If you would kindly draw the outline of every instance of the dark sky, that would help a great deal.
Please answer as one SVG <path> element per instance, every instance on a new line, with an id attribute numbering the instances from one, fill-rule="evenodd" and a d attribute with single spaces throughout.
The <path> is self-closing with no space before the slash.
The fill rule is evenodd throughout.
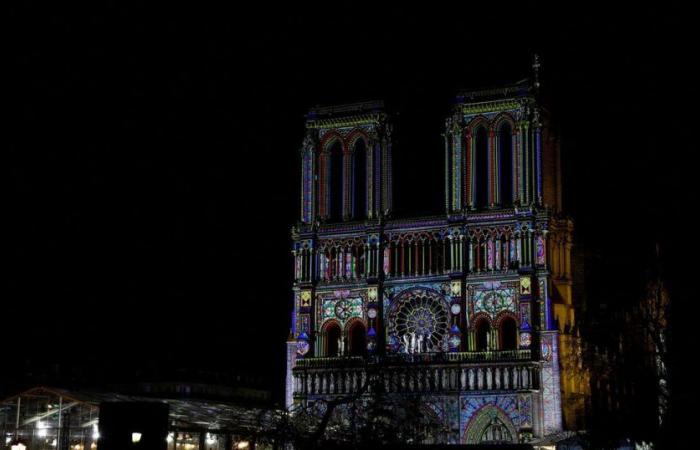
<path id="1" fill-rule="evenodd" d="M 78 370 L 77 380 L 122 380 L 141 370 L 139 378 L 168 378 L 176 367 L 247 369 L 261 376 L 269 386 L 280 389 L 291 302 L 291 267 L 289 229 L 298 217 L 298 152 L 303 134 L 303 114 L 311 105 L 384 98 L 396 116 L 395 195 L 398 214 L 440 212 L 443 204 L 441 129 L 456 90 L 514 81 L 529 75 L 532 53 L 541 54 L 543 89 L 560 132 L 565 163 L 566 209 L 576 219 L 578 243 L 598 253 L 611 269 L 602 286 L 614 293 L 634 289 L 640 265 L 655 240 L 663 241 L 678 287 L 689 272 L 683 250 L 694 234 L 679 223 L 692 203 L 690 157 L 697 148 L 694 119 L 683 114 L 697 90 L 690 12 L 668 7 L 550 9 L 528 2 L 482 9 L 356 6 L 282 9 L 267 3 L 256 10 L 206 8 L 192 5 L 184 9 L 111 6 L 44 9 L 30 5 L 9 11 L 11 55 L 3 102 L 10 113 L 6 149 L 10 193 L 5 204 L 8 294 L 2 298 L 6 357 L 17 364 L 2 375 L 13 384 L 29 368 L 36 374 L 61 362 L 63 373 Z"/>

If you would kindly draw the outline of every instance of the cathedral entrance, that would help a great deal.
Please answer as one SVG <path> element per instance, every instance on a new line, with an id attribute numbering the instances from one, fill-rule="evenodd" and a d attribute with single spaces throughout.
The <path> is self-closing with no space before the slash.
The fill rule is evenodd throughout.
<path id="1" fill-rule="evenodd" d="M 500 409 L 492 405 L 488 405 L 479 410 L 471 419 L 465 431 L 464 438 L 467 444 L 511 444 L 519 442 L 517 432 L 510 418 Z"/>

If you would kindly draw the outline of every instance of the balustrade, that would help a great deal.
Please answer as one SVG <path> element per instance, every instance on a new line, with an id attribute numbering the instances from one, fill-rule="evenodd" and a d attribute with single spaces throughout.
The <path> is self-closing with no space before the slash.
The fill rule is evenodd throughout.
<path id="1" fill-rule="evenodd" d="M 440 366 L 430 365 L 405 365 L 401 366 L 389 365 L 383 367 L 372 376 L 372 380 L 368 379 L 368 372 L 362 367 L 341 367 L 322 369 L 297 366 L 294 370 L 294 392 L 296 396 L 352 394 L 373 389 L 382 388 L 387 393 L 401 393 L 416 392 L 435 393 L 477 391 L 529 390 L 538 388 L 539 373 L 537 364 L 529 362 L 482 365 L 473 365 L 457 364 Z"/>

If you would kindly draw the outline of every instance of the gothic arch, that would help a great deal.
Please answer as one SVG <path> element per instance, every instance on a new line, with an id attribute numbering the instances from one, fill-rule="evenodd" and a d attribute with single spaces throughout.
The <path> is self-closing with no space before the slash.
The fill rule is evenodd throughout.
<path id="1" fill-rule="evenodd" d="M 355 129 L 347 136 L 345 141 L 348 154 L 346 158 L 349 158 L 351 164 L 346 164 L 348 172 L 347 173 L 348 178 L 351 182 L 349 204 L 350 202 L 351 215 L 354 220 L 361 220 L 366 218 L 368 214 L 368 205 L 369 201 L 368 190 L 368 176 L 372 176 L 368 171 L 367 163 L 370 157 L 369 140 L 365 132 L 360 129 Z"/>
<path id="2" fill-rule="evenodd" d="M 331 136 L 325 135 L 323 141 L 319 156 L 320 178 L 320 184 L 323 206 L 322 215 L 333 220 L 341 220 L 345 214 L 345 208 L 347 192 L 346 154 L 345 143 L 341 136 L 335 132 L 330 132 Z"/>
<path id="3" fill-rule="evenodd" d="M 461 166 L 451 169 L 462 174 L 462 191 L 459 195 L 463 196 L 463 206 L 470 208 L 474 208 L 476 201 L 476 193 L 477 185 L 476 181 L 477 175 L 476 140 L 475 131 L 483 127 L 488 130 L 489 122 L 487 118 L 482 115 L 478 115 L 470 120 L 462 129 L 462 151 Z"/>
<path id="4" fill-rule="evenodd" d="M 479 351 L 487 351 L 491 349 L 491 336 L 494 330 L 490 318 L 485 314 L 477 316 L 473 321 L 472 325 L 474 340 L 474 350 Z"/>
<path id="5" fill-rule="evenodd" d="M 474 192 L 472 197 L 475 208 L 485 208 L 489 206 L 492 201 L 492 156 L 493 152 L 492 145 L 492 134 L 486 121 L 475 123 L 471 130 L 471 147 L 472 159 L 471 164 L 473 165 L 471 185 L 472 185 Z"/>
<path id="6" fill-rule="evenodd" d="M 482 320 L 486 320 L 490 327 L 494 327 L 493 326 L 492 320 L 489 314 L 485 312 L 478 312 L 472 316 L 470 324 L 470 329 L 474 330 L 478 321 Z"/>
<path id="7" fill-rule="evenodd" d="M 465 135 L 468 133 L 473 133 L 477 129 L 482 126 L 488 130 L 490 127 L 490 122 L 487 117 L 482 115 L 478 115 L 470 120 L 464 127 L 465 131 Z"/>
<path id="8" fill-rule="evenodd" d="M 352 326 L 353 326 L 358 322 L 364 326 L 366 328 L 367 328 L 367 324 L 365 320 L 363 318 L 357 317 L 350 317 L 345 324 L 344 328 L 344 332 L 347 334 Z"/>
<path id="9" fill-rule="evenodd" d="M 504 123 L 508 123 L 513 131 L 514 133 L 516 128 L 515 124 L 515 120 L 511 114 L 507 112 L 502 112 L 495 117 L 490 123 L 490 131 L 497 132 Z"/>
<path id="10" fill-rule="evenodd" d="M 341 323 L 335 319 L 329 319 L 321 326 L 322 352 L 324 357 L 333 357 L 340 356 L 340 349 L 338 343 L 338 339 L 341 339 L 343 335 Z"/>
<path id="11" fill-rule="evenodd" d="M 497 331 L 498 329 L 498 350 L 517 350 L 518 345 L 519 322 L 515 314 L 509 311 L 503 311 L 499 313 L 495 322 Z"/>
<path id="12" fill-rule="evenodd" d="M 370 140 L 366 132 L 360 128 L 356 128 L 351 131 L 347 135 L 344 140 L 346 149 L 346 151 L 351 153 L 354 152 L 357 141 L 361 139 L 364 141 L 365 147 L 368 152 Z"/>
<path id="13" fill-rule="evenodd" d="M 495 195 L 494 202 L 503 206 L 507 207 L 512 205 L 516 197 L 515 191 L 516 179 L 515 168 L 517 167 L 516 160 L 516 134 L 515 122 L 510 114 L 504 112 L 495 118 L 492 123 L 491 133 L 493 137 L 492 161 L 494 162 L 496 168 L 492 172 L 493 179 L 492 184 L 495 191 Z"/>
<path id="14" fill-rule="evenodd" d="M 485 444 L 489 443 L 493 444 L 518 443 L 518 437 L 517 431 L 510 417 L 499 408 L 492 404 L 488 404 L 479 409 L 472 417 L 465 428 L 464 437 L 465 444 Z"/>
<path id="15" fill-rule="evenodd" d="M 321 326 L 321 331 L 325 333 L 329 327 L 336 325 L 342 330 L 343 329 L 342 324 L 338 320 L 334 318 L 330 318 L 323 322 Z"/>
<path id="16" fill-rule="evenodd" d="M 320 145 L 319 146 L 321 153 L 328 153 L 331 146 L 335 144 L 337 140 L 345 153 L 345 141 L 340 133 L 334 130 L 328 132 L 324 134 L 320 141 Z"/>
<path id="17" fill-rule="evenodd" d="M 517 317 L 513 312 L 508 310 L 498 312 L 493 322 L 493 326 L 496 328 L 500 328 L 501 324 L 501 323 L 504 319 L 509 318 L 513 319 L 515 322 L 516 326 L 520 326 L 519 321 Z"/>
<path id="18" fill-rule="evenodd" d="M 363 356 L 366 354 L 367 336 L 366 337 L 367 329 L 365 321 L 357 317 L 350 319 L 346 324 L 345 329 L 345 333 L 347 343 L 348 353 L 353 356 Z"/>

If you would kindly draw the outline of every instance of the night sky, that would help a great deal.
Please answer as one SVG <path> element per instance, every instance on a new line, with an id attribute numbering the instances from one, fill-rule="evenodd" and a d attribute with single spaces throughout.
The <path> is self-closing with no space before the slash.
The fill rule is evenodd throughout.
<path id="1" fill-rule="evenodd" d="M 177 378 L 178 369 L 244 370 L 259 376 L 265 386 L 281 394 L 285 343 L 289 328 L 292 265 L 289 229 L 299 217 L 299 151 L 304 131 L 304 114 L 312 105 L 384 99 L 395 118 L 394 166 L 396 215 L 443 212 L 443 150 L 440 134 L 456 91 L 516 81 L 530 75 L 532 54 L 541 54 L 543 91 L 561 137 L 564 161 L 565 209 L 575 218 L 577 243 L 605 263 L 597 292 L 611 292 L 607 301 L 638 288 L 639 273 L 655 242 L 661 242 L 678 312 L 693 299 L 688 282 L 696 250 L 693 209 L 691 154 L 697 150 L 696 117 L 685 115 L 698 91 L 693 30 L 688 11 L 645 7 L 553 10 L 527 2 L 487 9 L 364 6 L 344 4 L 335 8 L 278 9 L 270 4 L 256 10 L 126 7 L 110 5 L 65 8 L 16 7 L 9 12 L 10 52 L 4 101 L 10 116 L 5 131 L 9 193 L 4 204 L 6 278 L 2 312 L 5 349 L 2 380 L 4 391 L 43 373 L 47 381 L 101 386 L 108 382 Z M 683 309 L 673 325 L 679 347 L 688 343 L 683 332 L 693 319 Z"/>

